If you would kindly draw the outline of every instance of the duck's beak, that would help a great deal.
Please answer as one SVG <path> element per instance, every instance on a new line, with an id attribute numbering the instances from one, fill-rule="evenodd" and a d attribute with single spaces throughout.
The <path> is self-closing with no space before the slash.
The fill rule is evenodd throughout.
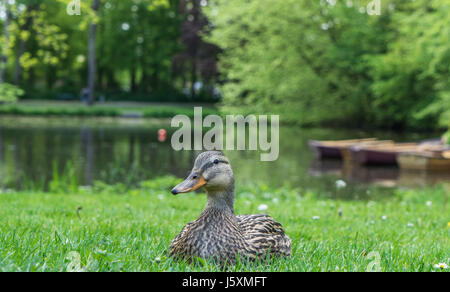
<path id="1" fill-rule="evenodd" d="M 171 190 L 172 194 L 176 195 L 182 193 L 186 193 L 197 190 L 198 189 L 206 184 L 206 182 L 203 176 L 201 175 L 193 175 L 191 174 L 188 178 L 178 185 Z"/>

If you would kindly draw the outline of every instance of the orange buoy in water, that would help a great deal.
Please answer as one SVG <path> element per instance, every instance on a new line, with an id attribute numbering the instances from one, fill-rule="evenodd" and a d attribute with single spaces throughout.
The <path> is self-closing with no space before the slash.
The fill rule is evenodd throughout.
<path id="1" fill-rule="evenodd" d="M 167 131 L 164 129 L 159 129 L 158 132 L 158 141 L 160 142 L 164 142 L 166 140 L 167 136 Z"/>

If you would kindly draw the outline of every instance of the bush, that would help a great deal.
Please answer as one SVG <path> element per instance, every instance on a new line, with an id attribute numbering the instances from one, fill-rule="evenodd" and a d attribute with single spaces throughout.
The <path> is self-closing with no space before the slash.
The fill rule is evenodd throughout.
<path id="1" fill-rule="evenodd" d="M 450 145 L 450 130 L 445 134 L 444 134 L 442 139 L 445 144 Z"/>
<path id="2" fill-rule="evenodd" d="M 23 95 L 24 91 L 17 87 L 11 84 L 5 83 L 4 83 L 0 85 L 0 104 L 3 103 L 12 103 L 17 101 L 19 97 Z"/>

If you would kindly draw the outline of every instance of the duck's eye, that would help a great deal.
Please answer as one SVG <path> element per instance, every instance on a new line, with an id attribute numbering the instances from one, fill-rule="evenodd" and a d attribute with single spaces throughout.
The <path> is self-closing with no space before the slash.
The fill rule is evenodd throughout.
<path id="1" fill-rule="evenodd" d="M 195 175 L 191 178 L 193 179 L 197 179 L 197 175 Z"/>
<path id="2" fill-rule="evenodd" d="M 217 160 L 216 158 L 213 162 L 214 164 L 218 164 L 219 162 L 218 158 Z"/>

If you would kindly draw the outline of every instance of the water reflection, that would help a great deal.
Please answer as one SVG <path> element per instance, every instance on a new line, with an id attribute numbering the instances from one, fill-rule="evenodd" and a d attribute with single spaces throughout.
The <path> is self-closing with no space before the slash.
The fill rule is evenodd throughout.
<path id="1" fill-rule="evenodd" d="M 312 161 L 308 172 L 315 177 L 321 177 L 325 175 L 332 175 L 344 179 L 348 182 L 372 184 L 387 187 L 406 187 L 410 188 L 430 186 L 446 182 L 450 182 L 450 172 L 442 172 L 402 170 L 395 166 L 362 166 L 354 164 L 348 164 L 336 159 L 326 159 L 318 160 L 316 159 Z"/>
<path id="2" fill-rule="evenodd" d="M 8 119 L 0 118 L 0 188 L 23 188 L 29 185 L 45 187 L 55 174 L 60 175 L 71 171 L 79 184 L 88 185 L 97 180 L 113 183 L 121 182 L 127 185 L 137 184 L 139 181 L 167 174 L 175 175 L 181 178 L 187 175 L 198 152 L 194 151 L 173 151 L 170 144 L 170 138 L 173 132 L 168 120 L 154 121 L 132 120 L 99 120 L 93 119 L 81 120 L 54 118 L 56 119 Z M 376 136 L 382 139 L 395 139 L 399 141 L 434 137 L 434 135 L 401 137 L 391 133 L 369 133 L 330 129 L 305 129 L 281 127 L 280 138 L 280 156 L 276 162 L 261 162 L 258 151 L 224 151 L 231 161 L 235 173 L 237 186 L 249 183 L 263 183 L 275 186 L 289 185 L 305 191 L 312 190 L 321 195 L 335 197 L 335 180 L 342 178 L 351 183 L 349 187 L 337 195 L 347 198 L 364 197 L 369 183 L 385 186 L 421 186 L 449 180 L 448 176 L 401 173 L 396 168 L 346 168 L 340 161 L 314 160 L 307 144 L 308 139 L 342 139 L 358 137 Z M 158 131 L 161 127 L 168 131 L 166 141 L 158 142 Z"/>

